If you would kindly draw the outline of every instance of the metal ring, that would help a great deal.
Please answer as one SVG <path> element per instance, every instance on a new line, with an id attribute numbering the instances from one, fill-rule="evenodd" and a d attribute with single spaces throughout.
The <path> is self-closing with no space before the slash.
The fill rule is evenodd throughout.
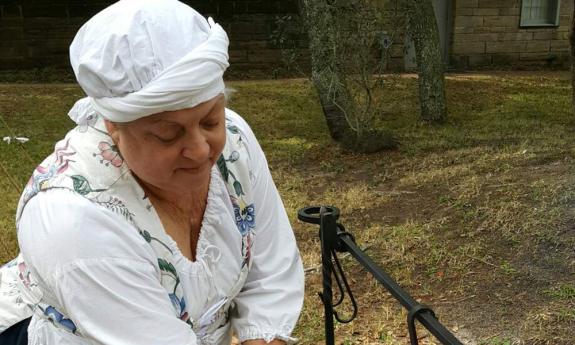
<path id="1" fill-rule="evenodd" d="M 306 207 L 298 210 L 298 219 L 301 221 L 312 224 L 320 225 L 320 214 L 321 206 L 312 206 Z M 324 206 L 326 212 L 330 213 L 334 216 L 336 220 L 339 218 L 340 212 L 338 208 L 334 206 Z"/>

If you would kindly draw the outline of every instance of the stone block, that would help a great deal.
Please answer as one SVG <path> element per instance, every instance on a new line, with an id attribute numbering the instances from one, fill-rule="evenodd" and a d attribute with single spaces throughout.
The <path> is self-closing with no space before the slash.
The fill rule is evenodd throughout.
<path id="1" fill-rule="evenodd" d="M 463 70 L 468 68 L 469 66 L 469 56 L 465 55 L 452 55 L 450 58 L 449 63 L 451 68 L 458 70 Z"/>
<path id="2" fill-rule="evenodd" d="M 252 1 L 248 3 L 247 8 L 247 13 L 258 13 L 275 14 L 278 12 L 279 8 L 278 3 L 274 1 L 266 0 L 262 0 L 258 1 Z"/>
<path id="3" fill-rule="evenodd" d="M 0 58 L 11 58 L 22 57 L 26 56 L 26 52 L 24 47 L 22 45 L 18 44 L 12 44 L 11 46 L 3 47 L 0 50 Z"/>
<path id="4" fill-rule="evenodd" d="M 7 18 L 22 18 L 22 6 L 20 5 L 4 5 L 0 6 L 0 14 L 2 19 Z"/>
<path id="5" fill-rule="evenodd" d="M 554 32 L 548 31 L 544 31 L 540 32 L 537 32 L 533 33 L 533 39 L 536 40 L 551 40 L 554 38 L 555 34 Z"/>
<path id="6" fill-rule="evenodd" d="M 0 57 L 0 70 L 9 69 L 16 69 L 23 68 L 24 66 L 24 57 L 5 57 L 7 58 Z"/>
<path id="7" fill-rule="evenodd" d="M 403 71 L 405 66 L 403 58 L 393 58 L 389 60 L 388 61 L 386 67 L 387 70 L 392 71 Z"/>
<path id="8" fill-rule="evenodd" d="M 569 51 L 570 49 L 569 41 L 567 40 L 552 40 L 554 41 L 550 41 L 550 50 L 556 52 L 562 52 Z"/>
<path id="9" fill-rule="evenodd" d="M 500 15 L 500 10 L 497 8 L 475 8 L 477 9 L 473 9 L 473 15 L 480 16 L 495 16 Z"/>
<path id="10" fill-rule="evenodd" d="M 455 27 L 454 30 L 454 34 L 466 34 L 475 32 L 474 28 L 470 27 Z"/>
<path id="11" fill-rule="evenodd" d="M 0 20 L 0 30 L 1 28 L 16 27 L 21 27 L 23 24 L 23 20 L 22 18 L 12 17 L 10 18 L 2 18 L 2 20 Z"/>
<path id="12" fill-rule="evenodd" d="M 492 57 L 492 64 L 497 65 L 512 65 L 518 61 L 519 59 L 519 53 L 510 53 L 508 54 L 494 54 Z"/>
<path id="13" fill-rule="evenodd" d="M 533 53 L 538 52 L 548 52 L 550 47 L 550 41 L 548 40 L 541 40 L 537 41 L 533 40 L 531 41 L 527 41 L 526 46 L 525 52 Z"/>
<path id="14" fill-rule="evenodd" d="M 553 31 L 552 39 L 555 40 L 568 40 L 570 35 L 569 32 L 563 32 L 555 31 L 554 33 Z"/>
<path id="15" fill-rule="evenodd" d="M 41 57 L 45 55 L 67 55 L 71 39 L 61 40 L 57 40 L 50 40 L 34 41 L 28 42 L 26 47 L 28 56 L 33 58 L 36 57 Z"/>
<path id="16" fill-rule="evenodd" d="M 534 33 L 530 32 L 526 32 L 520 31 L 522 32 L 504 33 L 499 33 L 498 36 L 498 40 L 501 41 L 525 41 L 533 39 L 533 37 Z"/>
<path id="17" fill-rule="evenodd" d="M 497 41 L 498 39 L 498 34 L 496 33 L 474 33 L 470 34 L 461 34 L 457 36 L 456 41 L 459 42 L 484 42 Z"/>
<path id="18" fill-rule="evenodd" d="M 82 18 L 83 21 L 85 21 L 105 8 L 109 5 L 103 4 L 77 3 L 72 3 L 67 6 L 68 13 L 70 18 Z"/>
<path id="19" fill-rule="evenodd" d="M 34 67 L 39 68 L 48 66 L 53 67 L 60 68 L 64 68 L 69 67 L 69 59 L 67 54 L 60 54 L 56 55 L 44 55 L 26 59 L 26 64 L 30 67 Z"/>
<path id="20" fill-rule="evenodd" d="M 454 42 L 452 46 L 452 50 L 453 54 L 459 55 L 482 54 L 486 52 L 486 42 Z"/>
<path id="21" fill-rule="evenodd" d="M 23 39 L 23 35 L 22 28 L 14 27 L 10 28 L 4 28 L 0 29 L 0 41 L 8 41 L 19 40 Z"/>
<path id="22" fill-rule="evenodd" d="M 485 26 L 485 32 L 497 33 L 501 33 L 506 32 L 508 31 L 506 27 L 493 27 Z"/>
<path id="23" fill-rule="evenodd" d="M 486 52 L 495 54 L 500 53 L 517 53 L 524 52 L 526 45 L 526 41 L 510 41 L 506 42 L 488 42 L 486 45 Z"/>
<path id="24" fill-rule="evenodd" d="M 491 27 L 518 27 L 519 25 L 519 17 L 515 16 L 488 16 L 484 17 L 484 26 Z"/>
<path id="25" fill-rule="evenodd" d="M 457 9 L 462 8 L 477 8 L 478 6 L 478 0 L 458 0 L 460 1 L 456 1 L 456 3 Z"/>
<path id="26" fill-rule="evenodd" d="M 479 16 L 457 16 L 455 19 L 455 23 L 454 25 L 456 28 L 461 27 L 480 27 L 484 25 L 483 23 L 484 19 L 483 17 Z"/>
<path id="27" fill-rule="evenodd" d="M 560 15 L 559 21 L 559 25 L 562 26 L 569 26 L 571 22 L 571 16 L 569 15 Z"/>
<path id="28" fill-rule="evenodd" d="M 480 67 L 490 65 L 492 62 L 492 56 L 488 54 L 483 54 L 481 55 L 473 55 L 468 58 L 469 67 Z"/>
<path id="29" fill-rule="evenodd" d="M 474 13 L 474 9 L 472 8 L 467 8 L 457 7 L 455 13 L 456 16 L 472 16 Z"/>
<path id="30" fill-rule="evenodd" d="M 298 4 L 296 0 L 285 0 L 279 2 L 279 11 L 280 13 L 289 14 L 299 14 L 300 10 Z"/>
<path id="31" fill-rule="evenodd" d="M 197 0 L 193 1 L 183 1 L 187 4 L 203 15 L 205 16 L 209 13 L 216 14 L 217 16 L 218 10 L 217 12 L 219 3 L 220 4 L 229 3 L 233 5 L 236 2 L 224 1 L 212 1 L 200 0 Z"/>
<path id="32" fill-rule="evenodd" d="M 247 62 L 248 60 L 247 55 L 248 57 L 247 51 L 245 50 L 234 50 L 230 49 L 229 52 L 230 63 L 231 62 L 235 63 L 238 62 Z"/>
<path id="33" fill-rule="evenodd" d="M 520 16 L 520 13 L 521 11 L 519 7 L 516 7 L 512 8 L 499 8 L 499 15 L 508 16 Z"/>
<path id="34" fill-rule="evenodd" d="M 516 6 L 516 4 L 517 0 L 478 0 L 478 7 L 481 8 L 511 8 Z"/>
<path id="35" fill-rule="evenodd" d="M 267 49 L 255 51 L 248 51 L 248 61 L 255 63 L 281 63 L 281 51 L 277 50 Z"/>
<path id="36" fill-rule="evenodd" d="M 23 17 L 28 18 L 42 17 L 59 18 L 68 18 L 68 13 L 65 5 L 42 5 L 30 4 L 26 4 L 22 6 L 22 13 Z"/>
<path id="37" fill-rule="evenodd" d="M 196 9 L 201 13 L 216 12 L 218 18 L 233 18 L 233 16 L 237 14 L 236 9 L 235 2 L 222 2 L 218 3 L 210 2 L 206 2 Z"/>
<path id="38" fill-rule="evenodd" d="M 531 52 L 527 53 L 520 53 L 519 58 L 520 60 L 525 61 L 548 61 L 552 56 L 553 55 L 548 52 L 544 53 L 538 52 L 540 53 L 534 53 Z"/>
<path id="39" fill-rule="evenodd" d="M 232 24 L 231 29 L 231 33 L 237 34 L 241 34 L 264 33 L 269 33 L 269 26 L 267 22 L 236 22 Z"/>
<path id="40" fill-rule="evenodd" d="M 262 41 L 231 41 L 230 44 L 230 49 L 247 50 L 257 50 L 269 48 L 269 42 L 264 40 L 260 40 Z"/>

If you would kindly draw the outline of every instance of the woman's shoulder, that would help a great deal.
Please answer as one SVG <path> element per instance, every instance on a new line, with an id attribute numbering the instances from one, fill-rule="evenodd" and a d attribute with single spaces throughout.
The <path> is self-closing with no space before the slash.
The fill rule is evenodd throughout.
<path id="1" fill-rule="evenodd" d="M 244 118 L 236 112 L 228 108 L 225 108 L 225 113 L 228 129 L 230 126 L 234 126 L 238 129 L 244 134 L 250 136 L 254 136 L 252 129 Z"/>
<path id="2" fill-rule="evenodd" d="M 18 239 L 21 251 L 27 261 L 32 259 L 35 265 L 43 266 L 43 271 L 52 271 L 79 260 L 86 261 L 107 260 L 111 258 L 122 260 L 133 260 L 154 262 L 155 257 L 147 244 L 130 224 L 114 213 L 95 204 L 83 196 L 66 189 L 53 189 L 40 193 L 30 200 L 24 210 L 18 226 Z"/>

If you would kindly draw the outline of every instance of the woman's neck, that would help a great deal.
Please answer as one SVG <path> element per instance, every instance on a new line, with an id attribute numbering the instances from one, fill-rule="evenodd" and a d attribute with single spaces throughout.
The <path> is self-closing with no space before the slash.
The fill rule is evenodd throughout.
<path id="1" fill-rule="evenodd" d="M 197 208 L 204 209 L 207 201 L 207 197 L 209 189 L 209 180 L 192 189 L 179 191 L 176 192 L 163 190 L 139 180 L 140 183 L 146 195 L 155 207 L 162 205 L 163 208 L 170 208 L 187 214 L 199 210 Z"/>

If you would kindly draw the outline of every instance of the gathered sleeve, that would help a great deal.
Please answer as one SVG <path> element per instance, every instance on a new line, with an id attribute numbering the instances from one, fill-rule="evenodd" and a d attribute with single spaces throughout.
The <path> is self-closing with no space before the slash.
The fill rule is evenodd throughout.
<path id="1" fill-rule="evenodd" d="M 252 249 L 252 264 L 245 285 L 234 301 L 236 307 L 232 322 L 241 342 L 253 339 L 263 339 L 268 342 L 274 339 L 280 339 L 291 345 L 296 341 L 291 335 L 301 311 L 304 294 L 304 275 L 303 266 L 294 235 L 285 210 L 269 170 L 264 154 L 247 124 L 240 118 L 240 126 L 245 134 L 250 156 L 250 165 L 253 176 L 252 182 L 255 208 L 255 220 L 256 224 Z"/>
<path id="2" fill-rule="evenodd" d="M 97 207 L 90 201 L 67 190 L 53 189 L 39 194 L 28 203 L 19 224 L 19 243 L 23 257 L 31 272 L 42 281 L 58 309 L 75 324 L 77 330 L 90 343 L 109 345 L 152 345 L 197 344 L 196 337 L 189 325 L 176 317 L 166 291 L 160 284 L 153 251 L 135 229 L 125 228 L 132 226 L 113 212 Z M 45 330 L 54 333 L 53 326 L 44 322 Z M 72 333 L 64 336 L 75 337 Z"/>

